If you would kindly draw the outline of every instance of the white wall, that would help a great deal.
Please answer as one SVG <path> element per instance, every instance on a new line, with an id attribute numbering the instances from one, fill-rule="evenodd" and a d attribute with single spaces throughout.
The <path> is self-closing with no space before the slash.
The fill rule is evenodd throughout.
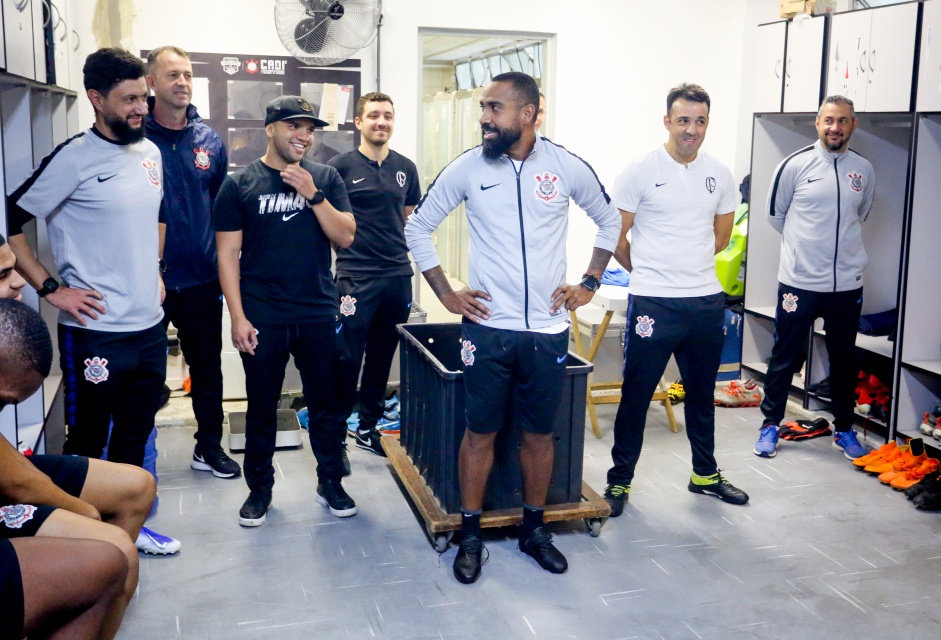
<path id="1" fill-rule="evenodd" d="M 556 34 L 551 66 L 555 69 L 555 81 L 547 87 L 555 124 L 555 140 L 589 161 L 610 192 L 616 175 L 627 161 L 666 139 L 662 123 L 665 95 L 671 86 L 686 81 L 702 84 L 712 96 L 712 120 L 704 148 L 730 166 L 738 181 L 747 173 L 751 124 L 747 72 L 751 26 L 777 19 L 777 3 L 769 0 L 584 0 L 574 5 L 571 0 L 543 0 L 538 3 L 497 0 L 384 0 L 381 45 L 381 88 L 395 98 L 399 118 L 393 144 L 401 152 L 417 160 L 421 112 L 420 29 L 458 29 Z M 133 34 L 123 42 L 132 52 L 171 43 L 195 51 L 284 55 L 274 27 L 273 0 L 239 3 L 223 0 L 145 2 L 137 0 Z M 590 256 L 594 227 L 582 213 L 574 210 L 569 240 L 569 277 L 575 281 L 584 270 Z M 98 46 L 91 34 L 92 2 L 80 2 L 76 24 L 82 38 L 79 62 Z M 364 91 L 374 89 L 374 44 L 361 52 Z M 87 101 L 83 101 L 82 124 L 90 123 L 93 116 Z"/>

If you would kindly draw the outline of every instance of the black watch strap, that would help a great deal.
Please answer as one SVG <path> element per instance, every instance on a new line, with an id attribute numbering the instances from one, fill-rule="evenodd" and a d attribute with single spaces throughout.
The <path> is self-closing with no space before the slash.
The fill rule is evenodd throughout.
<path id="1" fill-rule="evenodd" d="M 594 276 L 590 274 L 583 274 L 582 278 L 581 285 L 590 291 L 594 292 L 598 290 L 601 284 L 599 279 Z"/>
<path id="2" fill-rule="evenodd" d="M 59 282 L 55 278 L 49 277 L 44 281 L 42 286 L 37 292 L 38 296 L 42 298 L 51 293 L 55 292 L 60 286 Z"/>
<path id="3" fill-rule="evenodd" d="M 322 191 L 318 190 L 313 196 L 310 201 L 311 205 L 316 205 L 322 203 L 325 199 L 325 195 Z"/>

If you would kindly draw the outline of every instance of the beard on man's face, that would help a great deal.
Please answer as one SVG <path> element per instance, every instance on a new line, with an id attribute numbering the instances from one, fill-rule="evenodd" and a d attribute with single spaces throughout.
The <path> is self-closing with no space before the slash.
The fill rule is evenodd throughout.
<path id="1" fill-rule="evenodd" d="M 132 128 L 125 119 L 113 116 L 106 116 L 105 121 L 108 126 L 117 139 L 120 144 L 133 144 L 139 142 L 145 138 L 145 132 L 143 124 L 136 128 Z"/>
<path id="2" fill-rule="evenodd" d="M 496 137 L 488 139 L 483 138 L 483 154 L 489 159 L 496 159 L 507 152 L 521 137 L 521 128 L 517 127 L 513 129 L 501 129 L 491 124 L 481 126 L 482 135 L 488 132 L 496 132 Z"/>

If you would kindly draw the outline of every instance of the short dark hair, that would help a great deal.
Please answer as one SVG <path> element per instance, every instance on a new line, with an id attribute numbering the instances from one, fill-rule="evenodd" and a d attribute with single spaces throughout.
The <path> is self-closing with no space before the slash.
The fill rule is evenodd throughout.
<path id="1" fill-rule="evenodd" d="M 394 107 L 394 103 L 389 95 L 377 91 L 368 93 L 360 97 L 357 103 L 355 116 L 361 119 L 364 114 L 366 105 L 371 102 L 387 102 Z"/>
<path id="2" fill-rule="evenodd" d="M 188 52 L 179 47 L 171 45 L 166 45 L 154 49 L 148 53 L 147 60 L 147 74 L 152 75 L 156 66 L 159 56 L 164 53 L 173 53 L 190 60 L 190 56 Z"/>
<path id="3" fill-rule="evenodd" d="M 0 299 L 0 371 L 4 375 L 15 375 L 24 377 L 35 371 L 44 378 L 48 376 L 51 368 L 53 349 L 49 332 L 45 322 L 39 314 L 25 304 L 11 299 Z"/>
<path id="4" fill-rule="evenodd" d="M 505 82 L 511 84 L 516 95 L 519 109 L 531 103 L 538 112 L 539 106 L 539 89 L 534 79 L 525 73 L 513 71 L 499 74 L 492 78 L 492 82 Z"/>
<path id="5" fill-rule="evenodd" d="M 703 103 L 707 105 L 707 114 L 711 107 L 711 101 L 708 93 L 700 85 L 688 83 L 683 83 L 669 90 L 666 101 L 667 109 L 666 113 L 669 116 L 674 102 L 679 99 L 684 99 L 688 101 Z"/>
<path id="6" fill-rule="evenodd" d="M 83 68 L 84 80 L 84 86 L 86 90 L 94 90 L 106 97 L 113 88 L 125 80 L 136 80 L 145 76 L 145 67 L 140 58 L 123 49 L 111 48 L 102 48 L 87 57 Z"/>
<path id="7" fill-rule="evenodd" d="M 818 110 L 817 116 L 820 116 L 825 105 L 830 104 L 845 105 L 849 107 L 852 119 L 856 118 L 854 103 L 851 99 L 841 95 L 832 95 L 826 97 L 821 104 Z"/>

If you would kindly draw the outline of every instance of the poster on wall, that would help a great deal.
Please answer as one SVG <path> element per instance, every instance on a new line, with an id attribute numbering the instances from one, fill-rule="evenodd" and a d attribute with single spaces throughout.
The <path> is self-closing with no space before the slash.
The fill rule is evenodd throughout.
<path id="1" fill-rule="evenodd" d="M 230 171 L 246 166 L 263 155 L 267 146 L 267 137 L 264 130 L 265 105 L 273 99 L 284 94 L 300 95 L 310 102 L 316 116 L 330 123 L 328 128 L 316 132 L 313 145 L 306 158 L 322 163 L 337 155 L 355 149 L 359 144 L 359 134 L 353 123 L 355 105 L 361 93 L 361 69 L 359 60 L 347 60 L 328 67 L 310 67 L 292 57 L 246 54 L 189 52 L 193 68 L 193 104 L 204 121 L 221 135 L 227 146 Z M 141 57 L 145 59 L 150 50 L 141 50 Z"/>

